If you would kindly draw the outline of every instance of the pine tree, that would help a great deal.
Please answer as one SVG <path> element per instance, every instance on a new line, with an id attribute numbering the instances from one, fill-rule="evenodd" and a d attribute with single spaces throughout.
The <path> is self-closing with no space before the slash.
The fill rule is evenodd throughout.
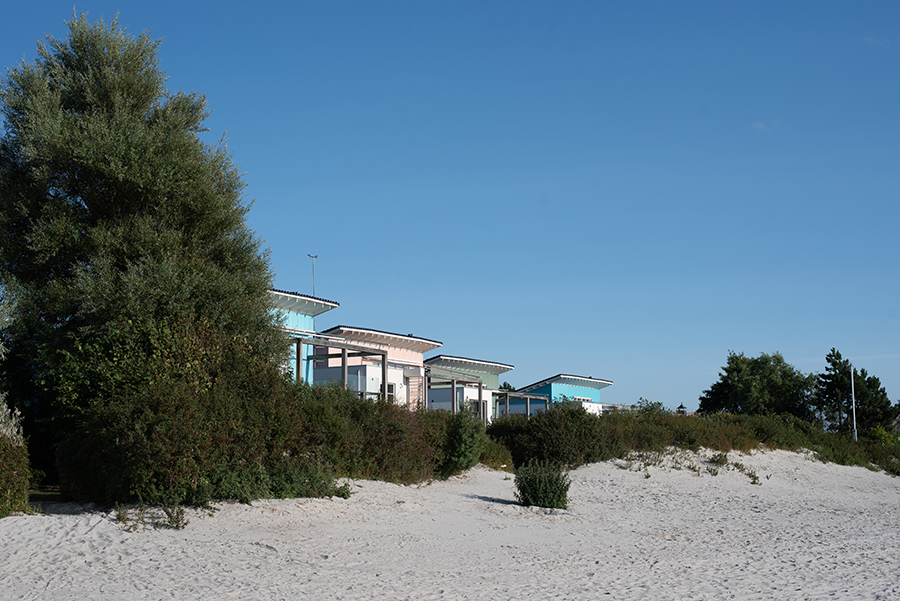
<path id="1" fill-rule="evenodd" d="M 900 405 L 893 407 L 879 378 L 869 375 L 865 369 L 854 370 L 849 360 L 843 358 L 840 352 L 833 348 L 826 356 L 827 370 L 818 376 L 818 387 L 816 397 L 816 410 L 828 430 L 835 432 L 853 432 L 853 407 L 855 398 L 857 430 L 862 433 L 879 426 L 889 429 Z M 851 388 L 851 371 L 853 375 L 853 384 Z"/>

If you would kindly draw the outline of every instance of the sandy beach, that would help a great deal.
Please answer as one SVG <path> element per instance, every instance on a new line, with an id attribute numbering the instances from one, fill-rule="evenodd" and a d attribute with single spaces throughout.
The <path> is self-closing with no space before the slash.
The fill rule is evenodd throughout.
<path id="1" fill-rule="evenodd" d="M 619 461 L 595 464 L 572 471 L 569 510 L 530 509 L 516 504 L 511 475 L 479 466 L 452 480 L 407 487 L 372 481 L 351 481 L 351 499 L 264 500 L 248 505 L 224 503 L 213 513 L 188 510 L 189 525 L 181 530 L 140 526 L 133 511 L 129 524 L 117 521 L 116 511 L 68 504 L 47 504 L 42 515 L 15 516 L 0 520 L 0 598 L 36 600 L 89 599 L 131 600 L 184 599 L 616 599 L 900 599 L 900 479 L 861 468 L 818 463 L 799 453 L 773 452 L 728 455 L 746 469 L 718 469 L 698 455 L 683 455 L 651 467 Z"/>

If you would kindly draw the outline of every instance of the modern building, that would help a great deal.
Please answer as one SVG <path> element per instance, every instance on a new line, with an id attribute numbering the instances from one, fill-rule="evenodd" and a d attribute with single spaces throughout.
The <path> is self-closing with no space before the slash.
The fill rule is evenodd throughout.
<path id="1" fill-rule="evenodd" d="M 550 403 L 563 401 L 578 402 L 590 413 L 601 414 L 605 411 L 621 408 L 617 405 L 601 403 L 599 391 L 613 384 L 612 381 L 590 377 L 562 374 L 557 375 L 524 387 L 518 388 L 516 392 L 532 395 L 545 395 Z"/>
<path id="2" fill-rule="evenodd" d="M 466 406 L 474 407 L 479 415 L 489 418 L 494 415 L 495 398 L 499 391 L 499 376 L 515 368 L 514 366 L 501 363 L 447 355 L 437 355 L 424 361 L 429 376 L 428 399 L 427 409 L 432 410 L 444 409 L 451 412 Z"/>
<path id="3" fill-rule="evenodd" d="M 314 383 L 321 384 L 344 380 L 348 388 L 367 396 L 385 394 L 398 404 L 407 405 L 412 409 L 426 402 L 424 353 L 440 347 L 442 342 L 418 337 L 411 334 L 405 335 L 360 327 L 341 325 L 323 331 L 316 336 L 318 340 L 314 356 Z M 342 349 L 341 345 L 352 346 L 348 353 L 346 348 L 339 354 L 334 351 Z"/>
<path id="4" fill-rule="evenodd" d="M 283 329 L 288 336 L 293 339 L 309 339 L 315 336 L 315 317 L 339 306 L 339 303 L 298 293 L 273 289 L 268 291 L 275 311 L 283 320 Z M 312 362 L 307 360 L 311 350 L 308 344 L 294 344 L 291 357 L 286 369 L 296 378 L 298 370 L 302 380 L 313 383 L 313 369 Z M 300 361 L 296 360 L 298 349 L 300 349 Z"/>

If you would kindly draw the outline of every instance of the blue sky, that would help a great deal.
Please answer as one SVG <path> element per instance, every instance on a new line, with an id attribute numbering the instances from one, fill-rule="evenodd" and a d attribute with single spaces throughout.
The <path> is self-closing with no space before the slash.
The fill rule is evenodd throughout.
<path id="1" fill-rule="evenodd" d="M 159 56 L 172 90 L 200 91 L 209 101 L 208 141 L 225 137 L 245 176 L 250 225 L 270 249 L 276 287 L 312 294 L 312 266 L 307 254 L 316 254 L 316 294 L 342 305 L 319 318 L 317 326 L 355 325 L 442 340 L 442 353 L 514 364 L 506 379 L 519 387 L 562 372 L 614 380 L 603 399 L 631 405 L 641 397 L 695 410 L 700 393 L 715 381 L 730 349 L 750 355 L 777 351 L 802 372 L 823 371 L 831 347 L 881 379 L 893 401 L 900 399 L 900 257 L 896 234 L 900 213 L 900 4 L 892 2 L 432 2 L 153 2 L 88 2 L 75 5 L 94 19 L 116 15 L 135 35 L 146 29 L 163 40 Z M 4 68 L 35 57 L 36 41 L 46 34 L 64 38 L 73 3 L 48 1 L 8 6 L 0 49 Z"/>

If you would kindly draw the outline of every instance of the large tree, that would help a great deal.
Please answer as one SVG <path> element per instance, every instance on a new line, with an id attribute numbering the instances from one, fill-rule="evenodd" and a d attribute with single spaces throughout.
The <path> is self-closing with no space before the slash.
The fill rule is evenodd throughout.
<path id="1" fill-rule="evenodd" d="M 814 418 L 812 402 L 815 390 L 816 376 L 812 374 L 804 374 L 786 362 L 780 353 L 769 354 L 763 353 L 758 357 L 751 357 L 729 351 L 726 365 L 722 369 L 718 380 L 700 396 L 699 411 L 707 413 L 724 412 L 736 414 L 790 414 L 800 418 L 809 420 Z"/>
<path id="2" fill-rule="evenodd" d="M 863 432 L 880 425 L 889 430 L 900 408 L 900 402 L 893 407 L 878 377 L 868 375 L 865 369 L 854 369 L 848 360 L 843 358 L 840 352 L 833 348 L 826 356 L 826 370 L 818 376 L 818 386 L 815 405 L 820 418 L 828 430 L 835 432 L 851 432 L 853 427 L 853 407 L 855 398 L 857 430 Z M 853 378 L 853 384 L 851 388 L 851 373 Z"/>
<path id="3" fill-rule="evenodd" d="M 225 339 L 243 341 L 234 347 L 253 356 L 276 359 L 283 350 L 266 293 L 272 282 L 267 257 L 245 220 L 249 205 L 243 201 L 241 176 L 224 143 L 208 145 L 200 137 L 208 111 L 203 95 L 169 91 L 157 57 L 158 42 L 145 32 L 134 38 L 115 19 L 108 24 L 79 15 L 68 22 L 69 37 L 38 43 L 38 58 L 11 69 L 0 87 L 0 110 L 4 119 L 0 150 L 0 291 L 11 305 L 11 319 L 2 330 L 11 352 L 5 373 L 17 406 L 51 418 L 62 393 L 57 389 L 63 362 L 66 381 L 72 382 L 73 362 L 91 360 L 75 352 L 99 338 L 122 330 L 122 324 L 153 333 L 166 324 L 200 323 L 215 327 Z M 89 404 L 90 382 L 68 400 Z"/>

